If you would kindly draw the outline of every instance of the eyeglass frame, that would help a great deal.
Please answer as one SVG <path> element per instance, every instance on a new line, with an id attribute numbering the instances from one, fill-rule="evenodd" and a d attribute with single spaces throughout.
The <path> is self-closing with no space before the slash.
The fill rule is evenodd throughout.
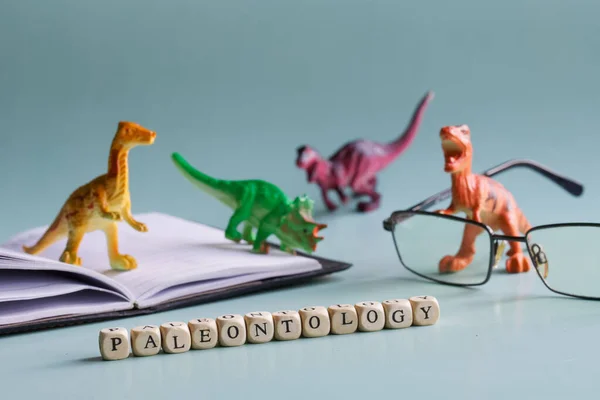
<path id="1" fill-rule="evenodd" d="M 499 256 L 498 251 L 500 242 L 514 242 L 525 243 L 530 258 L 534 266 L 537 274 L 547 289 L 558 294 L 581 299 L 592 300 L 600 300 L 600 296 L 596 297 L 566 293 L 552 288 L 546 283 L 546 279 L 542 276 L 538 263 L 539 254 L 534 254 L 527 244 L 527 238 L 532 232 L 544 229 L 566 227 L 593 227 L 600 228 L 600 223 L 586 222 L 570 222 L 536 225 L 520 236 L 515 236 L 495 233 L 488 225 L 461 216 L 444 214 L 423 210 L 449 198 L 452 196 L 452 189 L 448 188 L 431 196 L 407 209 L 393 211 L 388 218 L 383 220 L 383 229 L 391 233 L 395 248 L 401 264 L 409 271 L 425 279 L 449 286 L 464 287 L 480 286 L 486 284 L 490 279 L 493 271 L 497 265 Z M 414 215 L 428 215 L 478 226 L 488 233 L 490 240 L 490 255 L 487 274 L 484 280 L 479 283 L 459 283 L 440 280 L 417 272 L 407 266 L 402 260 L 394 230 L 395 226 Z M 512 159 L 484 171 L 481 175 L 492 177 L 509 170 L 520 167 L 527 168 L 536 172 L 555 183 L 574 196 L 578 197 L 582 195 L 585 186 L 575 180 L 562 175 L 539 163 L 528 159 Z"/>

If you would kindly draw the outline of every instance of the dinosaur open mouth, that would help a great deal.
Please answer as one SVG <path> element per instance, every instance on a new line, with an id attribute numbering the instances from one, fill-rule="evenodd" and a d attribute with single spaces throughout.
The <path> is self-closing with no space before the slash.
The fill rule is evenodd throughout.
<path id="1" fill-rule="evenodd" d="M 460 144 L 450 139 L 447 138 L 442 140 L 442 146 L 444 153 L 446 167 L 451 167 L 455 165 L 461 161 L 463 157 L 465 152 L 465 148 Z"/>

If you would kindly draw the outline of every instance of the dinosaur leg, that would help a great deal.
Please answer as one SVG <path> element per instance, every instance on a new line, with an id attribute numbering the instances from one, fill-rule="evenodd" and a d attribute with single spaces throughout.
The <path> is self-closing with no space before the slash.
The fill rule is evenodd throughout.
<path id="1" fill-rule="evenodd" d="M 77 255 L 79 247 L 85 233 L 84 227 L 80 226 L 71 226 L 68 232 L 68 238 L 65 249 L 61 255 L 59 260 L 66 263 L 80 266 L 82 262 L 81 258 Z"/>
<path id="2" fill-rule="evenodd" d="M 341 202 L 344 204 L 346 204 L 347 203 L 349 199 L 347 195 L 346 195 L 341 187 L 337 186 L 336 186 L 335 190 L 339 197 Z"/>
<path id="3" fill-rule="evenodd" d="M 354 192 L 358 195 L 366 195 L 371 198 L 371 202 L 360 202 L 357 207 L 358 212 L 367 212 L 372 211 L 378 208 L 380 204 L 381 195 L 376 191 L 376 184 L 377 182 L 376 177 L 372 177 L 363 185 L 357 186 L 353 188 Z"/>
<path id="4" fill-rule="evenodd" d="M 296 250 L 295 250 L 284 243 L 283 242 L 280 246 L 281 250 L 290 254 L 295 255 L 297 254 Z"/>
<path id="5" fill-rule="evenodd" d="M 506 254 L 508 258 L 505 266 L 507 273 L 515 273 L 528 272 L 531 266 L 529 257 L 523 253 L 520 243 L 512 241 L 509 243 L 510 249 Z M 519 236 L 518 222 L 513 219 L 507 219 L 502 220 L 500 223 L 500 228 L 505 235 L 514 236 Z"/>
<path id="6" fill-rule="evenodd" d="M 477 236 L 484 230 L 476 225 L 466 224 L 464 230 L 462 242 L 458 252 L 453 256 L 447 255 L 440 260 L 439 265 L 439 273 L 456 272 L 465 269 L 471 262 L 475 254 L 475 243 Z"/>
<path id="7" fill-rule="evenodd" d="M 338 208 L 337 207 L 331 200 L 328 196 L 328 189 L 324 188 L 321 188 L 321 195 L 324 203 L 329 211 L 334 211 Z"/>
<path id="8" fill-rule="evenodd" d="M 240 206 L 236 209 L 230 219 L 225 232 L 225 237 L 228 239 L 239 243 L 242 239 L 242 234 L 237 230 L 238 225 L 245 221 L 251 216 L 252 208 L 254 201 L 254 192 L 248 188 L 244 193 L 240 202 Z"/>
<path id="9" fill-rule="evenodd" d="M 106 237 L 109 260 L 112 269 L 117 270 L 131 270 L 137 268 L 137 261 L 132 256 L 118 253 L 118 227 L 116 222 L 108 222 L 103 228 Z"/>
<path id="10" fill-rule="evenodd" d="M 262 219 L 258 228 L 255 241 L 253 245 L 252 252 L 256 253 L 267 254 L 269 251 L 269 246 L 266 242 L 267 238 L 276 231 L 276 227 L 279 220 L 277 210 L 273 210 Z"/>
<path id="11" fill-rule="evenodd" d="M 255 236 L 253 233 L 253 228 L 251 224 L 247 221 L 246 221 L 244 225 L 243 233 L 242 234 L 243 240 L 244 240 L 249 244 L 253 244 L 255 240 Z"/>

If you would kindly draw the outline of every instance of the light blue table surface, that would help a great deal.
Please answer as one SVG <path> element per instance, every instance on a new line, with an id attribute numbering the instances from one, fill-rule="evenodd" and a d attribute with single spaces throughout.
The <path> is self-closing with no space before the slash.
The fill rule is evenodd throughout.
<path id="1" fill-rule="evenodd" d="M 140 398 L 263 399 L 386 398 L 504 399 L 509 398 L 567 399 L 597 395 L 600 320 L 600 303 L 557 296 L 546 289 L 535 273 L 508 275 L 499 270 L 487 285 L 474 289 L 452 288 L 426 282 L 408 274 L 399 263 L 390 237 L 380 223 L 391 212 L 411 205 L 448 186 L 438 135 L 440 126 L 465 123 L 471 127 L 475 149 L 474 168 L 477 172 L 511 158 L 531 158 L 586 184 L 584 195 L 576 199 L 534 173 L 519 169 L 498 178 L 510 189 L 533 224 L 567 221 L 600 221 L 599 136 L 600 4 L 592 1 L 353 1 L 278 1 L 105 0 L 100 2 L 68 0 L 6 0 L 0 3 L 0 241 L 31 227 L 48 224 L 70 191 L 105 170 L 109 143 L 119 120 L 133 120 L 157 131 L 156 145 L 130 153 L 133 212 L 159 211 L 224 227 L 231 212 L 181 178 L 168 157 L 172 151 L 180 151 L 205 172 L 233 179 L 256 177 L 275 182 L 292 195 L 307 192 L 323 210 L 317 188 L 307 184 L 303 173 L 294 167 L 295 146 L 309 143 L 327 156 L 346 140 L 363 137 L 387 142 L 403 130 L 417 101 L 429 88 L 436 93 L 413 147 L 380 175 L 381 209 L 363 216 L 347 208 L 321 218 L 330 225 L 317 254 L 354 263 L 351 269 L 319 283 L 129 319 L 0 338 L 0 399 L 119 399 Z M 97 331 L 113 324 L 126 327 L 234 313 L 385 299 L 425 294 L 439 298 L 442 316 L 436 326 L 263 344 L 113 362 L 98 361 Z"/>

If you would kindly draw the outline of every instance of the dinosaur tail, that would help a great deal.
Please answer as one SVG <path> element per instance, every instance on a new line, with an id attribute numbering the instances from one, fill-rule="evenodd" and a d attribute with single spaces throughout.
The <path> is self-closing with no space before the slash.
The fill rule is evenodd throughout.
<path id="1" fill-rule="evenodd" d="M 187 180 L 205 192 L 213 196 L 228 205 L 230 205 L 235 196 L 233 193 L 229 193 L 229 186 L 226 181 L 221 180 L 210 176 L 200 171 L 194 167 L 182 156 L 176 152 L 172 154 L 172 159 L 175 165 Z"/>
<path id="2" fill-rule="evenodd" d="M 62 208 L 52 223 L 44 233 L 40 239 L 34 245 L 30 246 L 23 245 L 22 247 L 23 251 L 29 254 L 35 255 L 41 252 L 54 243 L 59 240 L 66 236 L 68 230 L 66 221 L 64 217 L 64 211 Z"/>
<path id="3" fill-rule="evenodd" d="M 416 136 L 424 115 L 426 109 L 429 103 L 434 97 L 434 92 L 428 91 L 417 106 L 407 127 L 401 136 L 392 142 L 387 144 L 388 149 L 396 156 L 400 155 L 409 147 Z"/>

